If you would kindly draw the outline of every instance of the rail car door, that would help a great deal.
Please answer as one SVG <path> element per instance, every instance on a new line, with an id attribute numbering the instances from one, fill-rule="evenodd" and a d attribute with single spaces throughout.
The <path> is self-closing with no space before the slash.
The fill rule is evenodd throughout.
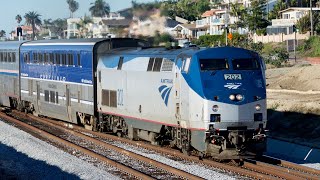
<path id="1" fill-rule="evenodd" d="M 184 82 L 183 74 L 184 74 L 188 73 L 190 64 L 191 58 L 187 57 L 179 57 L 176 62 L 175 83 L 175 87 L 176 103 L 175 108 L 176 106 L 176 116 L 178 120 L 179 118 L 182 128 L 186 126 L 185 122 L 189 120 L 189 114 L 188 110 L 189 102 L 189 88 L 185 81 Z"/>
<path id="2" fill-rule="evenodd" d="M 68 118 L 70 121 L 72 120 L 71 115 L 72 111 L 71 106 L 71 100 L 70 93 L 70 89 L 69 85 L 66 85 L 66 106 L 67 110 Z"/>
<path id="3" fill-rule="evenodd" d="M 37 93 L 35 102 L 36 106 L 35 109 L 36 107 L 36 112 L 40 113 L 40 104 L 41 106 L 40 101 L 40 92 L 41 94 L 40 89 L 40 82 L 38 81 L 36 81 L 36 87 Z"/>
<path id="4" fill-rule="evenodd" d="M 175 73 L 175 85 L 174 83 L 175 89 L 175 115 L 177 119 L 181 119 L 181 101 L 180 97 L 181 89 L 181 73 L 182 61 L 182 57 L 180 57 L 176 60 Z"/>

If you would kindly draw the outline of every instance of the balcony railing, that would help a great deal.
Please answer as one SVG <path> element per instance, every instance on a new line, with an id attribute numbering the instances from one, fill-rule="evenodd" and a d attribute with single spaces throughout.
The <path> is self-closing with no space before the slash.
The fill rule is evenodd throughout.
<path id="1" fill-rule="evenodd" d="M 272 19 L 272 26 L 289 26 L 295 24 L 297 21 L 297 19 Z"/>

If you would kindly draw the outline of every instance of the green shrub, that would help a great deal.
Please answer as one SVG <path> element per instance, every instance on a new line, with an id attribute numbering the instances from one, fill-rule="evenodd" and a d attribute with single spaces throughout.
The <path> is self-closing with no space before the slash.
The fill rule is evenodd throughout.
<path id="1" fill-rule="evenodd" d="M 267 64 L 271 64 L 275 66 L 276 67 L 280 67 L 285 64 L 287 63 L 289 56 L 289 54 L 285 49 L 277 47 L 278 48 L 276 48 L 269 54 L 265 57 L 265 61 Z"/>

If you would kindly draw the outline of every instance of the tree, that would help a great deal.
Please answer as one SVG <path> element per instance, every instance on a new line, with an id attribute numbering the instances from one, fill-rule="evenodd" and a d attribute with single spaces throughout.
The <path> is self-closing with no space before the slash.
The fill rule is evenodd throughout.
<path id="1" fill-rule="evenodd" d="M 174 19 L 176 15 L 177 16 L 181 17 L 190 21 L 194 21 L 201 17 L 202 13 L 210 9 L 210 2 L 206 0 L 192 0 L 194 1 L 187 0 L 173 1 L 175 0 L 171 0 L 164 2 L 164 3 L 161 8 L 161 14 L 167 16 L 168 16 Z"/>
<path id="2" fill-rule="evenodd" d="M 88 24 L 93 22 L 91 18 L 85 15 L 83 19 L 82 17 L 80 21 L 77 25 L 79 29 L 80 35 L 81 37 L 86 38 L 89 31 L 88 27 L 86 26 L 90 25 Z"/>
<path id="3" fill-rule="evenodd" d="M 298 23 L 297 21 L 297 26 L 300 32 L 303 33 L 307 33 L 307 31 L 311 31 L 311 28 L 310 17 L 311 16 L 307 15 L 299 19 Z M 313 22 L 314 30 L 318 33 L 320 33 L 320 13 L 316 11 L 312 13 L 313 17 Z"/>
<path id="4" fill-rule="evenodd" d="M 231 12 L 229 13 L 233 16 L 238 18 L 239 20 L 235 22 L 235 27 L 236 25 L 235 29 L 237 29 L 239 27 L 246 27 L 247 24 L 246 23 L 245 19 L 247 15 L 248 12 L 247 12 L 245 7 L 241 4 L 236 3 L 233 3 L 231 4 L 230 5 Z"/>
<path id="5" fill-rule="evenodd" d="M 250 31 L 258 32 L 263 31 L 265 31 L 267 26 L 270 24 L 268 20 L 267 19 L 266 6 L 267 0 L 252 0 L 251 3 L 251 8 L 250 6 L 247 10 L 247 14 L 244 20 L 248 27 Z"/>
<path id="6" fill-rule="evenodd" d="M 51 18 L 47 19 L 44 19 L 43 22 L 43 27 L 46 29 L 48 29 L 53 25 L 52 20 Z"/>
<path id="7" fill-rule="evenodd" d="M 7 33 L 3 30 L 1 30 L 0 33 L 0 37 L 4 37 L 6 34 Z"/>
<path id="8" fill-rule="evenodd" d="M 64 30 L 68 29 L 67 28 L 67 20 L 65 19 L 57 19 L 53 21 L 52 20 L 52 25 L 50 29 L 54 34 L 60 36 L 64 36 Z"/>
<path id="9" fill-rule="evenodd" d="M 89 12 L 90 11 L 92 16 L 95 17 L 103 17 L 109 14 L 110 12 L 110 7 L 108 3 L 107 3 L 103 0 L 97 0 L 93 3 L 90 4 L 93 5 L 89 8 Z"/>
<path id="10" fill-rule="evenodd" d="M 23 20 L 22 19 L 21 15 L 18 14 L 15 18 L 18 24 L 21 24 L 19 23 Z"/>
<path id="11" fill-rule="evenodd" d="M 77 11 L 79 7 L 79 3 L 77 1 L 73 0 L 67 0 L 67 4 L 69 5 L 70 15 L 71 18 L 73 18 L 74 12 L 76 12 Z"/>
<path id="12" fill-rule="evenodd" d="M 37 12 L 33 11 L 29 11 L 31 12 L 26 13 L 24 17 L 26 19 L 26 23 L 27 25 L 31 25 L 32 27 L 32 31 L 33 33 L 32 36 L 33 41 L 35 37 L 35 30 L 36 26 L 40 26 L 42 23 L 40 18 L 41 14 L 40 16 Z"/>

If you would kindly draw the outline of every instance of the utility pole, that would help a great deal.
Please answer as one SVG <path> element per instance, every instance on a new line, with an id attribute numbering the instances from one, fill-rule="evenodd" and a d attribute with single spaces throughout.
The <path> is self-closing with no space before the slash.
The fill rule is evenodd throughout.
<path id="1" fill-rule="evenodd" d="M 311 30 L 311 34 L 309 35 L 313 36 L 313 21 L 312 8 L 312 0 L 310 0 L 310 16 Z"/>

